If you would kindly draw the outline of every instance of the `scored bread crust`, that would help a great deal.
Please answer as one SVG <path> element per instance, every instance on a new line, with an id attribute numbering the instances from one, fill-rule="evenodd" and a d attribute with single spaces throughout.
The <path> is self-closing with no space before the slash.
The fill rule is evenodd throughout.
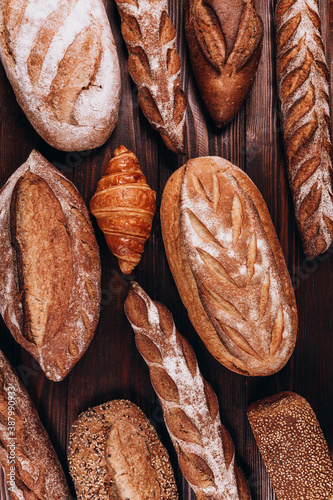
<path id="1" fill-rule="evenodd" d="M 67 151 L 92 149 L 102 145 L 110 135 L 116 124 L 120 99 L 120 69 L 114 40 L 102 0 L 63 0 L 52 2 L 25 0 L 8 2 L 0 0 L 0 57 L 19 104 L 36 131 L 52 146 L 58 149 Z"/>
<path id="2" fill-rule="evenodd" d="M 150 498 L 158 498 L 162 500 L 178 500 L 177 489 L 169 457 L 155 430 L 143 412 L 134 404 L 125 400 L 113 400 L 82 413 L 72 426 L 69 440 L 68 453 L 69 470 L 74 482 L 78 500 L 90 500 L 94 499 L 107 500 L 111 499 L 124 500 L 130 499 L 143 500 Z"/>
<path id="3" fill-rule="evenodd" d="M 0 351 L 0 433 L 1 437 L 0 444 L 0 463 L 3 468 L 12 500 L 72 500 L 65 477 L 54 449 L 40 420 L 37 412 L 24 386 L 2 352 Z M 13 476 L 13 464 L 15 472 L 15 480 L 9 481 Z"/>
<path id="4" fill-rule="evenodd" d="M 25 348 L 39 363 L 48 378 L 55 381 L 63 379 L 84 353 L 92 340 L 99 319 L 101 270 L 98 248 L 88 211 L 81 196 L 73 184 L 47 161 L 40 153 L 34 150 L 24 164 L 15 171 L 0 192 L 0 249 L 2 257 L 0 264 L 0 311 L 15 340 Z"/>
<path id="5" fill-rule="evenodd" d="M 294 499 L 329 500 L 333 499 L 333 465 L 328 446 L 315 414 L 308 402 L 300 395 L 287 391 L 266 398 L 252 404 L 248 409 L 248 416 L 251 427 L 278 500 L 287 500 Z"/>
<path id="6" fill-rule="evenodd" d="M 297 330 L 297 309 L 293 290 L 281 248 L 266 205 L 259 191 L 244 172 L 220 157 L 204 157 L 191 160 L 172 175 L 165 186 L 161 206 L 161 222 L 163 239 L 168 262 L 182 300 L 188 312 L 191 322 L 208 349 L 218 361 L 233 371 L 247 376 L 269 375 L 284 367 L 294 348 Z M 190 207 L 197 207 L 199 218 L 197 224 L 205 226 L 200 237 L 192 231 L 190 221 L 186 213 Z M 268 321 L 263 325 L 252 316 L 260 315 L 261 296 L 266 293 L 267 310 L 263 316 Z M 251 247 L 254 231 L 260 235 L 254 246 L 258 262 L 251 262 Z M 238 242 L 224 241 L 235 228 L 238 232 Z M 237 220 L 236 211 L 238 200 L 243 214 L 243 223 Z M 249 283 L 243 281 L 250 268 L 254 271 Z M 267 263 L 263 261 L 258 242 L 267 254 Z M 246 330 L 246 321 L 252 317 L 252 329 Z M 265 280 L 270 267 L 273 271 L 266 287 Z M 207 225 L 214 232 L 207 238 Z M 224 226 L 225 234 L 219 233 L 219 225 Z M 286 327 L 281 331 L 281 316 Z M 206 268 L 211 267 L 217 269 L 217 274 Z M 197 255 L 199 249 L 206 263 Z M 234 209 L 235 213 L 234 222 L 231 214 Z M 282 308 L 279 314 L 278 301 Z M 194 193 L 193 200 L 188 193 Z M 245 219 L 248 227 L 243 227 Z M 226 246 L 231 256 L 227 255 Z M 234 251 L 236 258 L 231 258 Z M 270 287 L 274 281 L 274 289 Z"/>

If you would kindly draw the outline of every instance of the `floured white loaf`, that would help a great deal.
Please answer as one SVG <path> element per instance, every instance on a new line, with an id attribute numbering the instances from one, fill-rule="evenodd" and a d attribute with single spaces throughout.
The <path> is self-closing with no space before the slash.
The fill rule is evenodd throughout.
<path id="1" fill-rule="evenodd" d="M 0 0 L 0 57 L 19 104 L 35 129 L 49 144 L 57 149 L 71 151 L 95 148 L 103 144 L 110 135 L 117 121 L 120 96 L 120 72 L 118 59 L 112 33 L 102 0 Z"/>
<path id="2" fill-rule="evenodd" d="M 257 188 L 243 171 L 220 157 L 203 157 L 190 160 L 173 174 L 166 184 L 161 205 L 161 221 L 164 244 L 168 261 L 182 300 L 188 311 L 189 317 L 195 329 L 216 359 L 233 371 L 246 375 L 257 376 L 270 375 L 283 367 L 293 351 L 297 333 L 297 311 L 293 289 L 280 245 L 266 205 Z"/>

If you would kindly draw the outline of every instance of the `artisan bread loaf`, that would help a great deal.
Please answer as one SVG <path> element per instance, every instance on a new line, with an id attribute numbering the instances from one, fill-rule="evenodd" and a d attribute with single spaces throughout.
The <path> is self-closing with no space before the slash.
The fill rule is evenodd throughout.
<path id="1" fill-rule="evenodd" d="M 297 332 L 297 313 L 294 293 L 281 248 L 266 205 L 260 193 L 246 174 L 228 161 L 218 157 L 203 157 L 190 160 L 170 177 L 164 189 L 161 206 L 161 222 L 164 245 L 170 268 L 192 324 L 210 351 L 217 360 L 235 372 L 247 375 L 270 375 L 283 367 L 293 351 Z"/>
<path id="2" fill-rule="evenodd" d="M 186 0 L 185 21 L 186 35 L 192 67 L 198 84 L 199 89 L 206 106 L 216 125 L 220 127 L 228 124 L 235 116 L 245 100 L 253 85 L 262 50 L 263 28 L 262 20 L 255 9 L 253 0 Z"/>
<path id="3" fill-rule="evenodd" d="M 128 68 L 131 76 L 138 88 L 138 100 L 140 107 L 154 129 L 158 131 L 166 145 L 170 150 L 176 153 L 184 153 L 186 100 L 180 85 L 180 60 L 176 48 L 176 32 L 168 14 L 168 7 L 167 0 L 116 0 L 122 23 L 122 33 L 129 52 Z"/>
<path id="4" fill-rule="evenodd" d="M 161 443 L 155 430 L 143 412 L 133 403 L 123 400 L 114 400 L 88 410 L 80 415 L 71 429 L 68 451 L 69 470 L 74 482 L 78 500 L 107 500 L 111 499 L 124 500 L 132 499 L 139 500 L 154 499 L 163 500 L 178 500 L 178 495 L 173 473 L 167 451 Z"/>
<path id="5" fill-rule="evenodd" d="M 276 495 L 277 500 L 303 499 L 308 500 L 331 500 L 333 496 L 333 466 L 328 447 L 315 414 L 308 402 L 300 396 L 291 392 L 283 392 L 252 404 L 248 410 L 248 417 L 257 443 L 263 458 Z"/>
<path id="6" fill-rule="evenodd" d="M 197 500 L 219 500 L 223 498 L 230 500 L 249 500 L 251 497 L 249 488 L 242 472 L 235 462 L 234 445 L 228 432 L 221 424 L 217 398 L 212 388 L 203 378 L 200 372 L 195 355 L 187 340 L 178 333 L 170 313 L 162 304 L 152 301 L 137 283 L 133 283 L 125 303 L 125 312 L 134 330 L 137 347 L 149 367 L 151 380 L 161 404 L 166 425 L 178 456 L 180 468 L 196 494 Z"/>
<path id="7" fill-rule="evenodd" d="M 0 263 L 0 311 L 7 326 L 16 340 L 37 360 L 48 378 L 57 381 L 64 377 L 85 352 L 93 336 L 98 321 L 100 302 L 100 268 L 99 253 L 89 215 L 83 200 L 74 185 L 59 172 L 37 151 L 33 151 L 26 162 L 12 175 L 0 192 L 0 250 L 2 257 Z"/>
<path id="8" fill-rule="evenodd" d="M 333 204 L 331 144 L 330 131 L 329 77 L 320 30 L 321 26 L 317 0 L 280 0 L 276 7 L 277 54 L 277 72 L 278 90 L 281 107 L 281 116 L 289 182 L 292 192 L 296 218 L 305 254 L 310 260 L 324 252 L 331 244 L 333 237 Z"/>
<path id="9" fill-rule="evenodd" d="M 64 474 L 52 445 L 26 390 L 3 353 L 0 350 L 0 463 L 4 470 L 5 476 L 12 500 L 72 500 Z"/>
<path id="10" fill-rule="evenodd" d="M 102 0 L 60 0 L 56 2 L 48 0 L 0 0 L 0 57 L 19 104 L 36 131 L 52 146 L 61 150 L 84 150 L 98 147 L 106 141 L 116 124 L 120 97 L 120 70 L 115 45 Z"/>

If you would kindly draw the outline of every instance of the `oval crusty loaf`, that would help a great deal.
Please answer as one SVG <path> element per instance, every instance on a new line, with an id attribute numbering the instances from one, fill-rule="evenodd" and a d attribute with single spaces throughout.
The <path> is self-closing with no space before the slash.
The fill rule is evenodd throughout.
<path id="1" fill-rule="evenodd" d="M 296 218 L 305 254 L 311 260 L 325 251 L 333 241 L 333 202 L 331 145 L 330 130 L 329 77 L 320 30 L 320 20 L 317 0 L 279 0 L 276 11 L 277 49 L 277 72 L 278 90 L 281 106 L 281 115 L 289 181 L 292 191 Z"/>
<path id="2" fill-rule="evenodd" d="M 294 293 L 281 248 L 266 205 L 260 193 L 246 174 L 226 160 L 218 157 L 204 157 L 191 160 L 173 174 L 167 183 L 163 194 L 161 208 L 161 221 L 163 237 L 167 258 L 180 295 L 195 329 L 216 359 L 233 371 L 246 375 L 269 375 L 281 369 L 290 357 L 295 344 L 297 328 L 297 313 Z"/>
<path id="3" fill-rule="evenodd" d="M 120 97 L 120 72 L 116 49 L 110 27 L 102 0 L 60 0 L 56 2 L 48 0 L 0 0 L 0 56 L 8 77 L 14 89 L 18 103 L 37 132 L 52 146 L 61 150 L 84 150 L 98 147 L 104 143 L 111 133 L 117 120 Z"/>
<path id="4" fill-rule="evenodd" d="M 166 145 L 170 150 L 176 153 L 184 154 L 186 100 L 180 85 L 180 61 L 176 48 L 176 32 L 168 14 L 168 5 L 167 0 L 116 0 L 122 23 L 122 31 L 129 53 L 128 65 L 130 74 L 138 88 L 138 100 L 140 107 L 154 129 L 158 131 Z"/>
<path id="5" fill-rule="evenodd" d="M 71 429 L 68 453 L 69 470 L 74 482 L 78 500 L 107 500 L 111 499 L 124 500 L 144 500 L 148 499 L 169 500 L 179 500 L 173 473 L 167 451 L 161 443 L 155 430 L 143 412 L 133 403 L 123 400 L 115 400 L 88 410 L 80 415 Z"/>
<path id="6" fill-rule="evenodd" d="M 3 353 L 0 350 L 0 463 L 3 468 L 12 500 L 72 500 L 64 474 L 52 445 L 26 390 Z"/>
<path id="7" fill-rule="evenodd" d="M 152 384 L 159 398 L 163 411 L 165 422 L 171 438 L 177 452 L 180 468 L 196 494 L 197 500 L 249 500 L 251 496 L 249 488 L 242 472 L 236 463 L 234 445 L 228 432 L 221 424 L 217 398 L 212 388 L 203 378 L 200 372 L 194 352 L 188 342 L 177 331 L 171 314 L 162 304 L 152 301 L 137 283 L 133 283 L 125 303 L 125 312 L 133 328 L 137 347 L 149 367 Z"/>
<path id="8" fill-rule="evenodd" d="M 88 348 L 98 322 L 100 302 L 100 265 L 98 248 L 87 209 L 79 193 L 72 183 L 59 172 L 37 151 L 33 151 L 26 162 L 12 175 L 0 192 L 0 252 L 2 256 L 0 263 L 0 311 L 13 336 L 40 364 L 47 377 L 55 381 L 63 379 Z"/>
<path id="9" fill-rule="evenodd" d="M 217 126 L 225 126 L 233 119 L 245 100 L 252 87 L 260 58 L 262 49 L 263 29 L 262 21 L 255 9 L 253 0 L 186 0 L 185 19 L 186 36 L 192 66 L 202 97 L 209 112 Z"/>
<path id="10" fill-rule="evenodd" d="M 257 444 L 262 455 L 275 492 L 277 500 L 303 499 L 310 500 L 333 500 L 333 465 L 329 450 L 315 413 L 307 401 L 297 394 L 290 392 L 283 392 L 252 404 L 248 410 L 248 416 Z"/>

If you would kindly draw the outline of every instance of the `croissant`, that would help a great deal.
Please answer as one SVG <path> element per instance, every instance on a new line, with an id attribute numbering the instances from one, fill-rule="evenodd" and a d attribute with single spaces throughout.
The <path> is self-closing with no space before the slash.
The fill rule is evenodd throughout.
<path id="1" fill-rule="evenodd" d="M 140 261 L 144 249 L 144 245 L 151 233 L 152 222 L 156 209 L 156 193 L 148 185 L 146 179 L 141 170 L 139 162 L 136 156 L 124 146 L 119 146 L 115 151 L 102 177 L 98 183 L 96 191 L 90 202 L 90 210 L 97 220 L 99 228 L 103 231 L 108 247 L 117 258 L 120 269 L 125 274 L 130 274 Z"/>

